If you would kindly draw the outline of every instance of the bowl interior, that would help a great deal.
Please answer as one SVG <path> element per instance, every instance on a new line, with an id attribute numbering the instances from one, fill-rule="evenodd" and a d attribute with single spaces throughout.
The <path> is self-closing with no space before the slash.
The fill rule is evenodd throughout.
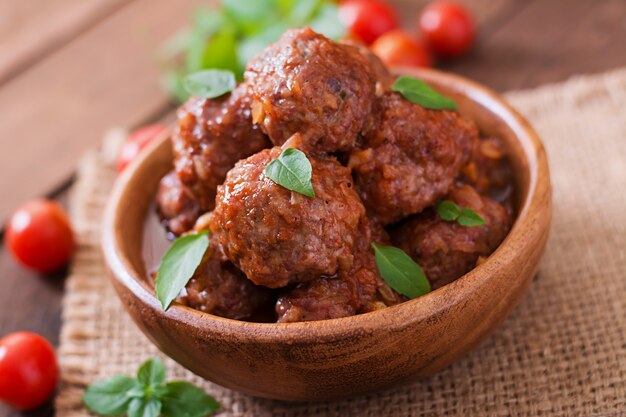
<path id="1" fill-rule="evenodd" d="M 501 246 L 505 244 L 520 226 L 530 206 L 538 174 L 538 154 L 544 154 L 541 145 L 532 130 L 522 118 L 495 94 L 484 87 L 460 77 L 426 69 L 400 69 L 396 72 L 422 78 L 440 92 L 455 99 L 463 116 L 476 122 L 482 135 L 494 135 L 504 142 L 514 172 L 515 200 L 517 217 L 514 226 Z M 119 183 L 111 198 L 114 209 L 108 210 L 106 224 L 113 234 L 112 239 L 116 255 L 126 279 L 134 281 L 133 289 L 141 292 L 141 296 L 151 303 L 156 303 L 152 287 L 146 279 L 147 273 L 145 262 L 144 228 L 156 220 L 150 220 L 150 210 L 154 210 L 154 199 L 160 178 L 172 168 L 172 153 L 168 135 L 163 137 L 151 146 L 143 156 L 133 163 L 119 179 Z M 171 309 L 190 319 L 195 319 L 199 315 L 208 320 L 226 321 L 236 328 L 242 322 L 221 318 L 197 311 L 175 303 Z M 363 315 L 315 323 L 325 328 L 325 322 L 363 320 L 363 316 L 381 314 L 381 310 Z M 310 326 L 310 323 L 267 324 L 257 323 L 245 323 L 251 326 Z M 454 282 L 420 298 L 420 301 L 446 291 Z M 475 269 L 487 268 L 492 258 L 498 255 L 498 249 L 487 261 Z M 391 308 L 401 308 L 406 304 L 414 304 L 410 301 Z M 162 253 L 163 247 L 152 249 Z"/>

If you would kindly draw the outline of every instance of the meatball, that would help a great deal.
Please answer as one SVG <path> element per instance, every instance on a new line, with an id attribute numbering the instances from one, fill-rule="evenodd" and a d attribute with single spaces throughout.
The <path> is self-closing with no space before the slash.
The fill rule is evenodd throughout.
<path id="1" fill-rule="evenodd" d="M 465 185 L 452 191 L 449 198 L 461 207 L 470 208 L 482 216 L 487 224 L 474 227 L 465 227 L 457 223 L 442 220 L 433 209 L 412 218 L 397 226 L 391 235 L 392 243 L 406 252 L 422 267 L 433 288 L 438 288 L 455 280 L 475 267 L 478 260 L 492 253 L 506 236 L 512 221 L 510 214 L 501 204 L 485 196 L 481 196 L 470 186 Z"/>
<path id="2" fill-rule="evenodd" d="M 364 137 L 361 149 L 354 151 L 350 156 L 348 164 L 353 170 L 356 185 L 365 206 L 370 214 L 384 224 L 390 224 L 410 215 L 420 212 L 450 191 L 456 176 L 469 159 L 473 145 L 479 136 L 473 124 L 462 119 L 456 112 L 427 109 L 410 102 L 397 93 L 387 93 L 381 98 L 380 105 L 382 114 L 379 126 Z"/>
<path id="3" fill-rule="evenodd" d="M 281 154 L 282 148 L 276 147 L 260 152 L 238 163 L 228 174 L 225 183 L 218 187 L 216 207 L 210 222 L 211 229 L 221 242 L 229 259 L 236 265 L 256 284 L 274 288 L 283 287 L 291 283 L 308 281 L 321 275 L 334 275 L 341 266 L 349 267 L 353 262 L 352 252 L 359 220 L 364 213 L 364 208 L 353 186 L 349 170 L 341 165 L 333 158 L 309 158 L 312 166 L 312 181 L 315 197 L 311 198 L 289 190 L 275 183 L 264 174 L 264 168 Z"/>
<path id="4" fill-rule="evenodd" d="M 157 203 L 161 217 L 163 218 L 168 229 L 177 236 L 189 230 L 194 224 L 200 212 L 200 207 L 198 202 L 194 196 L 182 183 L 173 170 L 161 179 L 157 194 Z"/>
<path id="5" fill-rule="evenodd" d="M 465 183 L 472 185 L 481 195 L 486 195 L 510 207 L 512 196 L 512 173 L 503 143 L 498 139 L 493 137 L 489 137 L 477 141 L 473 150 L 471 160 L 462 170 L 462 175 L 461 180 Z"/>
<path id="6" fill-rule="evenodd" d="M 376 82 L 376 95 L 382 95 L 382 92 L 389 91 L 395 80 L 395 76 L 393 76 L 385 65 L 376 54 L 375 54 L 364 44 L 350 40 L 342 40 L 342 44 L 350 46 L 356 49 L 365 59 L 368 63 L 372 72 L 373 72 Z"/>
<path id="7" fill-rule="evenodd" d="M 341 270 L 335 276 L 324 276 L 309 282 L 299 284 L 293 288 L 286 290 L 279 296 L 276 306 L 276 312 L 278 316 L 278 322 L 291 322 L 321 320 L 345 317 L 378 309 L 397 304 L 405 300 L 383 281 L 378 272 L 373 251 L 370 246 L 371 242 L 385 244 L 389 241 L 386 233 L 382 227 L 371 223 L 367 218 L 363 218 L 360 224 L 353 266 L 347 270 Z"/>
<path id="8" fill-rule="evenodd" d="M 218 243 L 211 239 L 209 246 L 201 263 L 178 300 L 181 303 L 198 310 L 219 316 L 233 319 L 263 321 L 273 318 L 272 308 L 275 300 L 270 289 L 255 285 L 246 278 L 244 274 L 228 261 Z"/>
<path id="9" fill-rule="evenodd" d="M 253 119 L 269 136 L 275 145 L 281 145 L 296 132 L 303 133 L 305 150 L 313 152 L 349 151 L 353 146 L 357 136 L 369 122 L 375 91 L 376 80 L 368 62 L 354 47 L 337 43 L 308 29 L 294 29 L 285 32 L 278 42 L 271 45 L 249 63 L 245 76 L 254 100 L 252 107 Z"/>
<path id="10" fill-rule="evenodd" d="M 174 160 L 175 169 L 182 183 L 188 187 L 198 201 L 202 212 L 210 211 L 214 208 L 216 187 L 224 181 L 226 174 L 238 160 L 245 158 L 271 145 L 268 139 L 257 126 L 253 125 L 250 116 L 250 100 L 246 84 L 240 84 L 230 95 L 215 99 L 190 98 L 178 111 L 178 126 L 173 136 Z"/>

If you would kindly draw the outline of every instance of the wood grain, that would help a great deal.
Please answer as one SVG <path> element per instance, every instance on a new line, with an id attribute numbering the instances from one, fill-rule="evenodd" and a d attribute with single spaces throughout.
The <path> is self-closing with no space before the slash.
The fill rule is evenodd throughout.
<path id="1" fill-rule="evenodd" d="M 592 73 L 626 65 L 626 2 L 622 0 L 604 0 L 600 2 L 593 0 L 528 0 L 511 15 L 509 19 L 494 30 L 488 37 L 482 38 L 472 54 L 463 60 L 443 65 L 444 69 L 462 74 L 501 91 L 532 87 L 542 84 L 561 80 L 573 74 Z"/>
<path id="2" fill-rule="evenodd" d="M 120 7 L 133 0 L 66 0 L 30 1 L 0 0 L 0 62 L 0 84 L 8 78 L 14 75 L 19 71 L 44 56 L 54 52 L 57 48 L 90 26 L 105 18 Z"/>
<path id="3" fill-rule="evenodd" d="M 19 202 L 45 193 L 70 176 L 78 159 L 88 148 L 98 144 L 104 131 L 112 125 L 135 126 L 167 107 L 168 99 L 159 86 L 159 73 L 153 52 L 163 40 L 185 25 L 191 10 L 201 0 L 187 0 L 175 2 L 156 2 L 149 0 L 137 0 L 113 15 L 105 21 L 0 88 L 0 147 L 11 151 L 0 153 L 0 160 L 6 180 L 0 182 L 0 219 L 5 219 Z"/>

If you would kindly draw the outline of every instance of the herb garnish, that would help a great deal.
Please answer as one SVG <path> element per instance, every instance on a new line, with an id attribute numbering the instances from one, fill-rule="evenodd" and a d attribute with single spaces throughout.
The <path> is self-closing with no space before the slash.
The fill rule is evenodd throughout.
<path id="1" fill-rule="evenodd" d="M 236 80 L 233 72 L 225 70 L 204 70 L 186 76 L 183 82 L 184 87 L 189 94 L 196 97 L 209 99 L 219 97 L 233 90 L 236 86 Z"/>
<path id="2" fill-rule="evenodd" d="M 416 298 L 425 294 L 431 291 L 431 286 L 426 276 L 421 267 L 408 256 L 405 252 L 398 248 L 390 246 L 384 246 L 371 243 L 375 253 L 376 263 L 380 274 L 390 287 L 401 294 L 411 298 Z"/>
<path id="3" fill-rule="evenodd" d="M 186 100 L 189 95 L 183 85 L 184 78 L 189 74 L 206 69 L 220 69 L 232 71 L 238 80 L 242 79 L 248 60 L 255 56 L 271 43 L 277 40 L 286 29 L 300 27 L 308 27 L 333 39 L 340 39 L 345 33 L 345 29 L 338 16 L 338 7 L 334 0 L 222 0 L 217 7 L 196 8 L 192 17 L 190 27 L 178 33 L 163 45 L 160 52 L 163 66 L 165 70 L 163 80 L 165 88 L 181 102 Z"/>
<path id="4" fill-rule="evenodd" d="M 299 193 L 309 197 L 315 197 L 315 195 L 311 181 L 312 175 L 312 167 L 310 162 L 303 152 L 294 148 L 286 148 L 278 158 L 270 162 L 264 170 L 264 174 L 276 183 L 288 189 Z"/>
<path id="5" fill-rule="evenodd" d="M 196 234 L 191 234 L 177 238 L 172 244 L 164 256 L 159 267 L 155 283 L 155 290 L 164 310 L 168 309 L 174 299 L 178 296 L 180 292 L 187 284 L 200 264 L 209 244 L 208 232 L 204 231 Z"/>
<path id="6" fill-rule="evenodd" d="M 400 75 L 391 88 L 392 90 L 401 94 L 408 100 L 425 108 L 439 110 L 445 109 L 456 110 L 457 108 L 455 101 L 440 94 L 423 81 L 415 78 Z"/>
<path id="7" fill-rule="evenodd" d="M 216 411 L 220 406 L 218 402 L 199 388 L 190 383 L 183 381 L 173 381 L 165 384 L 166 369 L 163 363 L 157 358 L 152 358 L 143 363 L 138 370 L 136 378 L 124 375 L 118 375 L 111 378 L 93 383 L 86 390 L 83 396 L 83 403 L 92 411 L 103 416 L 154 417 L 161 415 L 165 417 L 203 417 Z"/>
<path id="8" fill-rule="evenodd" d="M 471 227 L 483 225 L 485 224 L 485 220 L 481 216 L 471 209 L 467 208 L 461 208 L 451 200 L 445 200 L 439 202 L 436 206 L 436 210 L 440 218 L 447 221 L 455 221 L 462 226 Z"/>

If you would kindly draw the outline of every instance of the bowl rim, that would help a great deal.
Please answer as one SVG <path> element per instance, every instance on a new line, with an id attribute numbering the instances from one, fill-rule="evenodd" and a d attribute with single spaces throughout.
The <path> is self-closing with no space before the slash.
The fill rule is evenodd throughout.
<path id="1" fill-rule="evenodd" d="M 464 300 L 487 284 L 488 279 L 500 264 L 510 262 L 516 255 L 514 249 L 528 239 L 528 230 L 534 219 L 529 214 L 534 210 L 541 210 L 542 194 L 550 191 L 550 180 L 547 159 L 544 148 L 538 135 L 526 120 L 516 110 L 494 91 L 478 83 L 459 76 L 435 70 L 434 69 L 410 68 L 395 68 L 395 74 L 419 77 L 427 82 L 445 82 L 446 87 L 456 93 L 467 96 L 471 101 L 486 108 L 500 119 L 514 133 L 526 159 L 528 174 L 528 191 L 524 196 L 512 228 L 496 250 L 482 263 L 458 279 L 421 297 L 379 310 L 348 317 L 318 321 L 287 323 L 257 323 L 224 318 L 200 311 L 174 302 L 165 313 L 145 279 L 137 274 L 129 260 L 120 250 L 114 229 L 117 207 L 131 178 L 151 153 L 169 139 L 170 135 L 165 134 L 155 142 L 117 178 L 105 209 L 102 233 L 102 245 L 105 261 L 113 277 L 150 308 L 161 312 L 169 319 L 203 331 L 214 330 L 242 341 L 252 341 L 256 343 L 275 343 L 281 340 L 292 342 L 316 340 L 341 337 L 349 329 L 367 332 L 383 326 L 399 329 L 417 321 L 423 321 Z M 533 238 L 537 238 L 541 231 L 537 231 Z"/>

